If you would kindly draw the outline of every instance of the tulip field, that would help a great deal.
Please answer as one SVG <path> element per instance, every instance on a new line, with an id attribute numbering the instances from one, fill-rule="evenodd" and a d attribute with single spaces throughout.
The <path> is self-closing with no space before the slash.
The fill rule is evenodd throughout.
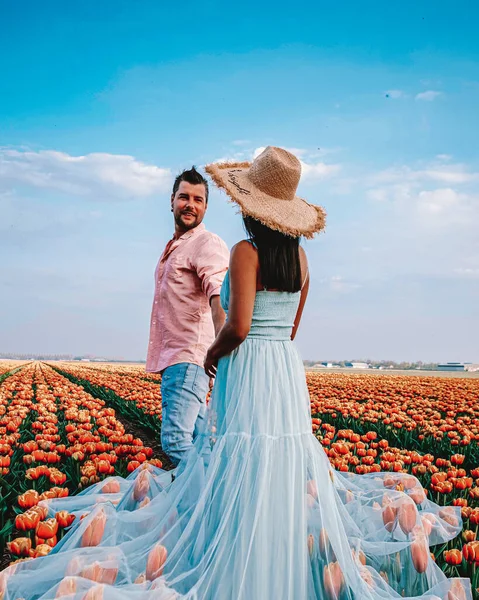
<path id="1" fill-rule="evenodd" d="M 44 500 L 75 494 L 111 475 L 125 476 L 144 462 L 168 469 L 169 464 L 160 447 L 161 415 L 160 376 L 145 373 L 143 366 L 88 363 L 0 363 L 0 545 L 3 569 L 10 562 L 45 556 L 72 525 L 75 516 L 63 511 L 48 519 Z M 390 473 L 383 485 L 391 489 L 407 489 L 408 477 L 400 479 L 395 474 L 408 473 L 418 478 L 424 490 L 415 488 L 411 496 L 419 505 L 427 496 L 443 507 L 441 518 L 448 519 L 447 505 L 461 506 L 464 525 L 462 535 L 447 544 L 432 547 L 434 558 L 448 576 L 470 576 L 475 591 L 479 583 L 479 378 L 448 378 L 378 374 L 343 374 L 308 372 L 307 379 L 311 400 L 312 428 L 335 469 L 361 474 L 385 471 Z M 112 488 L 102 492 L 118 492 L 112 480 Z"/>

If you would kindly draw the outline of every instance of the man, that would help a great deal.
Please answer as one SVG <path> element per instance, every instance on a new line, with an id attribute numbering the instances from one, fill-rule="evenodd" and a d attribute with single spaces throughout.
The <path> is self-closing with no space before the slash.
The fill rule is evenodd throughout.
<path id="1" fill-rule="evenodd" d="M 229 253 L 225 243 L 216 235 L 207 231 L 202 222 L 208 205 L 208 184 L 204 177 L 193 167 L 179 175 L 174 183 L 171 199 L 171 210 L 174 216 L 175 230 L 173 238 L 168 242 L 155 271 L 155 289 L 150 328 L 150 335 L 146 371 L 161 373 L 162 413 L 161 441 L 163 449 L 175 466 L 191 448 L 203 420 L 206 407 L 206 397 L 209 387 L 209 378 L 202 367 L 206 353 L 225 320 L 219 297 L 221 285 L 228 267 Z"/>

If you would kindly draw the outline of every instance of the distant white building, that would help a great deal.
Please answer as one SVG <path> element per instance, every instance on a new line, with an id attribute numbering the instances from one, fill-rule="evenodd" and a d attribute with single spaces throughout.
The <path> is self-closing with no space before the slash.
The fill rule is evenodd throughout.
<path id="1" fill-rule="evenodd" d="M 362 362 L 352 362 L 351 365 L 352 368 L 357 369 L 366 369 L 370 368 L 370 365 L 368 363 Z"/>
<path id="2" fill-rule="evenodd" d="M 479 371 L 479 364 L 467 363 L 449 362 L 447 363 L 439 364 L 437 368 L 441 371 Z"/>

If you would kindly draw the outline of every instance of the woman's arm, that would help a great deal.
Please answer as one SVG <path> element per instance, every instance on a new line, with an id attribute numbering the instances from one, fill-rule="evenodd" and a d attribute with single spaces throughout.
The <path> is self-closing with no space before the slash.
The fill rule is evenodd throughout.
<path id="1" fill-rule="evenodd" d="M 207 375 L 214 377 L 216 373 L 216 366 L 219 359 L 229 354 L 241 344 L 247 336 L 250 330 L 256 293 L 256 287 L 258 263 L 257 253 L 249 242 L 241 241 L 232 249 L 229 268 L 230 290 L 230 299 L 228 313 L 228 318 L 211 347 L 209 348 L 204 365 Z"/>
<path id="2" fill-rule="evenodd" d="M 301 292 L 300 301 L 295 318 L 291 336 L 291 340 L 294 340 L 300 323 L 304 307 L 307 297 L 309 290 L 309 276 L 307 258 L 303 248 L 300 247 L 300 257 L 302 269 L 301 268 L 302 276 L 302 281 L 305 282 L 302 288 Z"/>

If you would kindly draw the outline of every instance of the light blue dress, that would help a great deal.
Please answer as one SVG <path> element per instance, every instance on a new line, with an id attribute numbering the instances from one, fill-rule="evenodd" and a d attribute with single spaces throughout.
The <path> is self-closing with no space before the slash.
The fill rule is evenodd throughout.
<path id="1" fill-rule="evenodd" d="M 461 531 L 460 508 L 442 509 L 425 498 L 420 483 L 408 474 L 375 473 L 368 475 L 341 474 L 333 470 L 322 447 L 311 431 L 310 404 L 303 363 L 290 337 L 301 293 L 258 291 L 249 336 L 236 350 L 219 361 L 217 376 L 203 431 L 186 459 L 179 464 L 173 484 L 169 473 L 152 467 L 134 472 L 128 479 L 110 478 L 120 490 L 116 493 L 104 493 L 104 481 L 76 497 L 52 501 L 49 506 L 50 515 L 63 508 L 78 515 L 92 511 L 66 536 L 49 556 L 21 564 L 4 579 L 5 600 L 64 597 L 69 599 L 242 600 L 372 600 L 419 597 L 425 600 L 472 600 L 469 580 L 448 580 L 429 556 L 428 546 L 450 540 Z M 104 525 L 98 546 L 81 547 L 95 518 Z M 103 569 L 101 586 L 88 578 L 88 567 L 95 564 Z M 226 312 L 229 305 L 229 278 L 225 278 L 220 297 Z M 76 590 L 65 597 L 62 585 Z"/>

